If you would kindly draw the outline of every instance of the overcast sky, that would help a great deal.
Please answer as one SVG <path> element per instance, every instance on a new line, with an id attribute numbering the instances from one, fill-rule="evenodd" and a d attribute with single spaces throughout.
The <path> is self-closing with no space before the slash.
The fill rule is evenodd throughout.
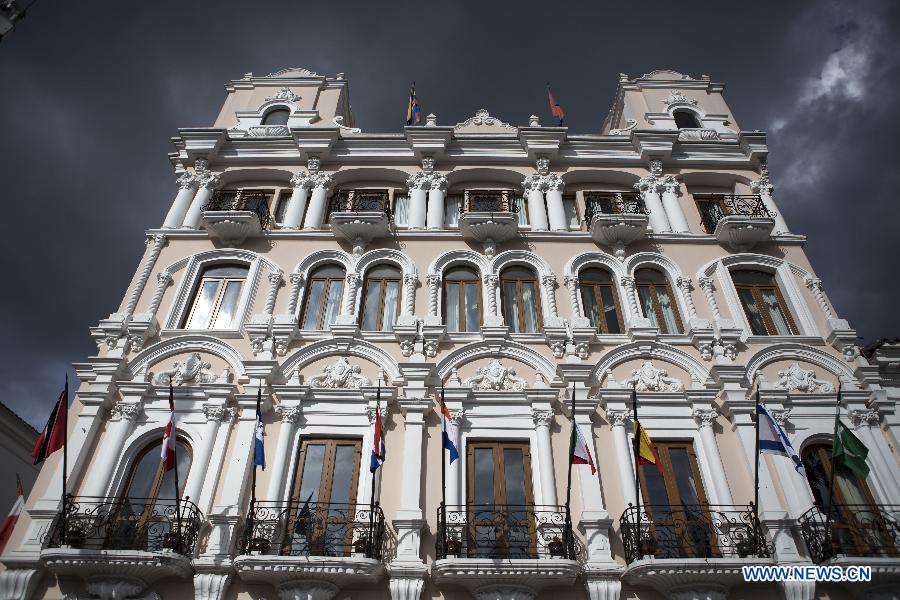
<path id="1" fill-rule="evenodd" d="M 321 74 L 347 73 L 357 125 L 370 132 L 399 132 L 404 123 L 408 83 L 415 79 L 423 113 L 436 112 L 440 124 L 456 124 L 483 107 L 509 123 L 524 124 L 533 112 L 550 124 L 544 85 L 549 80 L 572 133 L 597 133 L 609 109 L 619 72 L 635 76 L 664 67 L 726 83 L 726 97 L 743 129 L 768 129 L 771 172 L 779 205 L 793 231 L 809 235 L 808 254 L 838 312 L 868 340 L 900 335 L 897 225 L 900 181 L 895 140 L 900 139 L 900 2 L 722 2 L 519 2 L 328 2 L 74 2 L 39 0 L 14 32 L 0 42 L 0 182 L 6 210 L 0 226 L 4 282 L 0 308 L 0 399 L 40 428 L 69 368 L 97 351 L 88 329 L 116 309 L 142 254 L 145 229 L 159 226 L 176 192 L 168 153 L 177 127 L 210 126 L 224 98 L 223 83 L 251 71 L 259 75 L 301 65 Z"/>

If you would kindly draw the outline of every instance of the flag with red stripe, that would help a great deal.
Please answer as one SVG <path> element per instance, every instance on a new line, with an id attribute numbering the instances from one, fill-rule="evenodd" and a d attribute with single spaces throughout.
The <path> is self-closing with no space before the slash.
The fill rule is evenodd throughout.
<path id="1" fill-rule="evenodd" d="M 170 410 L 169 420 L 166 427 L 161 450 L 161 458 L 164 468 L 164 472 L 174 469 L 176 462 L 176 452 L 175 443 L 176 433 L 173 392 L 173 388 L 170 382 L 169 406 Z"/>
<path id="2" fill-rule="evenodd" d="M 49 455 L 63 447 L 65 440 L 65 429 L 66 425 L 68 386 L 67 382 L 57 401 L 44 428 L 38 438 L 32 452 L 34 464 L 42 463 Z"/>
<path id="3" fill-rule="evenodd" d="M 556 102 L 548 84 L 547 88 L 549 104 L 550 104 L 551 115 L 556 119 L 556 125 L 562 128 L 565 116 L 565 113 L 560 104 Z"/>
<path id="4" fill-rule="evenodd" d="M 17 473 L 17 498 L 11 510 L 0 528 L 0 555 L 4 552 L 5 548 L 20 515 L 25 503 L 25 493 L 19 476 Z"/>

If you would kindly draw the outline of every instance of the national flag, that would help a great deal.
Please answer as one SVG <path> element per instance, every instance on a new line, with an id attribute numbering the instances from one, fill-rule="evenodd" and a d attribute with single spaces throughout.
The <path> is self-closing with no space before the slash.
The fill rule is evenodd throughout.
<path id="1" fill-rule="evenodd" d="M 806 472 L 802 461 L 783 430 L 763 405 L 757 403 L 757 414 L 759 430 L 759 450 L 761 454 L 768 453 L 788 457 L 793 461 L 795 469 L 806 479 Z"/>
<path id="2" fill-rule="evenodd" d="M 558 127 L 562 127 L 565 116 L 565 113 L 563 109 L 560 104 L 556 102 L 548 84 L 547 86 L 548 98 L 551 112 L 552 116 L 556 119 Z"/>
<path id="3" fill-rule="evenodd" d="M 418 125 L 421 119 L 420 110 L 416 95 L 415 87 L 415 83 L 413 83 L 410 88 L 409 100 L 406 118 L 406 125 Z"/>
<path id="4" fill-rule="evenodd" d="M 635 430 L 639 440 L 639 464 L 643 465 L 650 464 L 654 464 L 661 476 L 663 473 L 662 466 L 657 452 L 649 436 L 639 421 L 635 421 Z"/>
<path id="5" fill-rule="evenodd" d="M 381 421 L 380 400 L 380 385 L 379 385 L 376 403 L 373 444 L 371 453 L 370 464 L 370 472 L 374 474 L 383 463 L 386 455 L 386 451 Z"/>
<path id="6" fill-rule="evenodd" d="M 855 472 L 864 478 L 869 474 L 869 467 L 866 463 L 866 458 L 868 454 L 868 449 L 843 422 L 836 418 L 835 433 L 833 447 L 832 461 L 834 466 L 843 466 Z"/>
<path id="7" fill-rule="evenodd" d="M 0 528 L 0 555 L 4 552 L 5 548 L 25 504 L 25 493 L 19 476 L 17 473 L 17 497 L 8 515 Z"/>
<path id="8" fill-rule="evenodd" d="M 32 453 L 35 465 L 41 463 L 50 455 L 64 446 L 66 435 L 66 431 L 68 400 L 68 381 L 66 377 L 66 384 L 49 416 L 47 423 L 36 441 Z"/>
<path id="9" fill-rule="evenodd" d="M 442 395 L 440 405 L 442 424 L 442 428 L 443 448 L 449 451 L 450 465 L 459 458 L 459 453 L 454 441 L 458 438 L 457 426 L 455 425 L 447 408 L 444 402 L 442 390 Z"/>
<path id="10" fill-rule="evenodd" d="M 161 459 L 163 463 L 164 472 L 174 469 L 176 465 L 176 432 L 174 406 L 174 392 L 171 382 L 170 385 L 169 404 L 170 412 L 169 419 L 167 423 L 161 449 Z"/>
<path id="11" fill-rule="evenodd" d="M 256 414 L 254 455 L 254 465 L 262 467 L 265 471 L 264 437 L 264 424 L 262 420 L 261 409 L 261 389 L 258 389 L 258 395 L 256 409 Z"/>
<path id="12" fill-rule="evenodd" d="M 570 460 L 571 464 L 578 464 L 589 465 L 593 474 L 596 474 L 596 468 L 587 442 L 580 429 L 573 419 L 570 443 Z"/>

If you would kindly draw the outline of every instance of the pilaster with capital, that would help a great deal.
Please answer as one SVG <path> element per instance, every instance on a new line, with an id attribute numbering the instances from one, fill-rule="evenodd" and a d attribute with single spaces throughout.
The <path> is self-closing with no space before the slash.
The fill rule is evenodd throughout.
<path id="1" fill-rule="evenodd" d="M 621 278 L 622 284 L 626 291 L 627 300 L 631 317 L 631 321 L 635 323 L 635 319 L 639 319 L 643 316 L 640 311 L 638 305 L 634 277 L 626 276 Z"/>
<path id="2" fill-rule="evenodd" d="M 151 239 L 151 249 L 137 280 L 134 285 L 125 308 L 124 312 L 127 318 L 131 317 L 134 313 L 138 301 L 144 290 L 150 274 L 155 266 L 159 255 L 166 240 L 165 234 L 154 234 Z"/>
<path id="3" fill-rule="evenodd" d="M 448 181 L 446 177 L 438 173 L 432 173 L 430 176 L 430 184 L 428 193 L 427 221 L 426 225 L 428 229 L 440 229 L 444 227 L 445 205 L 446 190 L 448 189 Z"/>
<path id="4" fill-rule="evenodd" d="M 295 229 L 299 228 L 306 208 L 309 189 L 312 187 L 309 174 L 304 172 L 300 172 L 295 174 L 291 177 L 290 184 L 292 188 L 292 193 L 289 204 L 284 216 L 282 227 L 286 228 Z"/>
<path id="5" fill-rule="evenodd" d="M 533 231 L 545 231 L 549 228 L 544 198 L 544 177 L 538 173 L 534 173 L 525 177 L 522 184 L 527 198 L 528 212 L 531 229 Z"/>
<path id="6" fill-rule="evenodd" d="M 151 315 L 151 318 L 155 316 L 157 312 L 163 296 L 166 289 L 172 280 L 171 274 L 167 271 L 158 272 L 156 278 L 157 284 L 147 312 Z"/>
<path id="7" fill-rule="evenodd" d="M 693 286 L 690 278 L 684 277 L 683 276 L 676 279 L 676 284 L 682 293 L 689 313 L 689 319 L 698 319 L 698 314 L 693 300 L 692 293 Z"/>
<path id="8" fill-rule="evenodd" d="M 581 310 L 580 304 L 578 299 L 579 283 L 577 276 L 565 276 L 564 280 L 564 284 L 568 291 L 573 318 L 579 318 L 583 316 Z"/>
<path id="9" fill-rule="evenodd" d="M 662 194 L 661 200 L 667 216 L 672 231 L 678 233 L 688 232 L 690 228 L 680 203 L 681 190 L 680 183 L 674 175 L 666 175 L 661 178 L 659 183 Z"/>
<path id="10" fill-rule="evenodd" d="M 619 410 L 607 409 L 606 417 L 612 430 L 620 485 L 623 492 L 624 500 L 626 505 L 630 504 L 634 505 L 637 501 L 634 492 L 634 472 L 632 466 L 633 451 L 629 443 L 626 428 L 629 419 L 627 410 Z"/>
<path id="11" fill-rule="evenodd" d="M 850 411 L 849 416 L 852 425 L 863 443 L 869 450 L 867 457 L 868 461 L 874 467 L 874 479 L 885 492 L 885 496 L 892 498 L 900 497 L 900 481 L 897 474 L 896 462 L 889 450 L 890 446 L 881 429 L 881 418 L 877 408 L 871 409 L 854 409 Z"/>
<path id="12" fill-rule="evenodd" d="M 498 317 L 497 302 L 497 288 L 499 281 L 498 276 L 491 274 L 483 275 L 484 293 L 486 295 L 489 315 L 494 317 Z"/>
<path id="13" fill-rule="evenodd" d="M 291 462 L 291 446 L 295 436 L 296 426 L 302 414 L 302 407 L 295 401 L 284 401 L 275 406 L 275 411 L 281 422 L 272 468 L 268 494 L 270 500 L 281 500 L 284 492 L 283 485 L 287 470 Z"/>
<path id="14" fill-rule="evenodd" d="M 232 413 L 223 401 L 212 401 L 203 404 L 201 409 L 206 419 L 202 437 L 195 445 L 192 463 L 194 468 L 189 472 L 184 491 L 184 495 L 199 506 L 204 484 L 206 482 L 210 459 L 216 442 L 221 424 L 231 419 Z"/>
<path id="15" fill-rule="evenodd" d="M 812 293 L 819 307 L 826 319 L 833 319 L 834 315 L 829 306 L 824 295 L 823 286 L 821 279 L 811 277 L 807 277 L 804 282 L 806 286 Z"/>
<path id="16" fill-rule="evenodd" d="M 408 226 L 411 229 L 423 229 L 426 225 L 426 209 L 428 188 L 430 183 L 429 176 L 423 170 L 408 177 L 406 183 L 409 194 L 409 203 Z"/>
<path id="17" fill-rule="evenodd" d="M 299 302 L 300 287 L 303 285 L 304 277 L 302 273 L 292 273 L 289 275 L 290 287 L 290 292 L 288 300 L 287 314 L 292 316 L 296 314 L 297 307 Z"/>
<path id="18" fill-rule="evenodd" d="M 705 295 L 706 299 L 715 319 L 719 321 L 722 317 L 714 293 L 714 288 L 713 279 L 710 277 L 699 277 L 698 282 Z"/>
<path id="19" fill-rule="evenodd" d="M 555 295 L 556 279 L 555 275 L 543 275 L 541 278 L 541 283 L 544 288 L 546 295 L 550 317 L 556 319 L 559 317 L 558 312 L 558 308 Z"/>
<path id="20" fill-rule="evenodd" d="M 720 413 L 715 409 L 695 409 L 692 414 L 698 426 L 701 440 L 712 476 L 713 489 L 717 497 L 714 503 L 728 505 L 733 504 L 728 481 L 716 440 L 713 426 Z"/>
<path id="21" fill-rule="evenodd" d="M 550 431 L 550 427 L 553 421 L 553 414 L 551 410 L 540 408 L 532 408 L 531 413 L 536 433 L 537 448 L 540 472 L 541 494 L 540 505 L 557 505 L 557 499 Z"/>
<path id="22" fill-rule="evenodd" d="M 282 271 L 278 269 L 274 269 L 268 274 L 268 279 L 270 286 L 267 296 L 264 310 L 264 314 L 270 317 L 273 314 L 277 291 L 281 284 L 282 280 Z"/>
<path id="23" fill-rule="evenodd" d="M 434 316 L 438 316 L 438 304 L 441 282 L 441 276 L 438 274 L 429 274 L 426 279 L 429 290 L 429 315 Z"/>
<path id="24" fill-rule="evenodd" d="M 346 287 L 343 298 L 342 315 L 353 315 L 355 312 L 357 291 L 360 281 L 360 274 L 353 272 L 347 272 L 345 278 L 345 283 Z"/>
<path id="25" fill-rule="evenodd" d="M 89 471 L 83 488 L 83 496 L 105 497 L 117 465 L 121 457 L 125 442 L 133 430 L 136 421 L 143 412 L 143 399 L 139 396 L 124 398 L 115 403 L 110 410 L 112 421 L 104 435 L 103 446 L 103 452 L 97 453 Z"/>
<path id="26" fill-rule="evenodd" d="M 548 174 L 543 176 L 543 186 L 545 191 L 549 226 L 552 231 L 562 231 L 569 230 L 562 198 L 564 183 L 560 175 L 556 174 Z"/>
<path id="27" fill-rule="evenodd" d="M 414 311 L 415 294 L 415 290 L 418 280 L 415 274 L 407 273 L 403 275 L 404 296 L 403 299 L 403 315 L 412 315 Z"/>

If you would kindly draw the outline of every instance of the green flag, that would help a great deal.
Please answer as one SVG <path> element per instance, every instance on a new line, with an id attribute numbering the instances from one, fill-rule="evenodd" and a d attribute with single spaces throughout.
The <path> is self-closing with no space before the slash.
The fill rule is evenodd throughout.
<path id="1" fill-rule="evenodd" d="M 864 444 L 858 439 L 848 427 L 838 420 L 836 424 L 836 429 L 833 450 L 833 461 L 835 466 L 841 465 L 859 474 L 864 478 L 868 476 L 869 470 L 866 460 L 868 450 Z"/>

